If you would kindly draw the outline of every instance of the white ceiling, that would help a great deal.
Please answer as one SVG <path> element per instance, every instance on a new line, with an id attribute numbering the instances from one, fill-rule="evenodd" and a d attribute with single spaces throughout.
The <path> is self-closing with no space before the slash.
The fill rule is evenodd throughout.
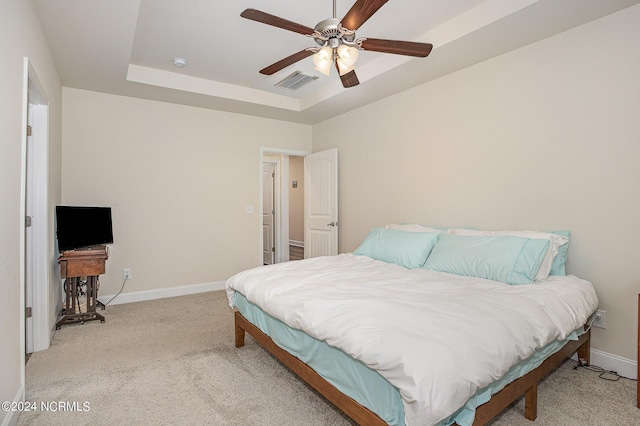
<path id="1" fill-rule="evenodd" d="M 311 27 L 333 15 L 333 0 L 302 1 L 286 0 L 33 0 L 38 12 L 64 86 L 235 112 L 310 124 L 318 122 L 449 73 L 542 39 L 638 3 L 640 0 L 390 0 L 358 30 L 357 36 L 433 43 L 434 48 L 430 56 L 423 59 L 366 51 L 361 53 L 355 68 L 361 85 L 345 90 L 335 72 L 328 77 L 314 71 L 311 58 L 307 58 L 271 76 L 259 74 L 259 70 L 293 53 L 315 45 L 312 39 L 299 34 L 241 18 L 240 13 L 247 8 L 253 8 Z M 296 70 L 321 77 L 297 91 L 273 86 Z M 342 17 L 355 1 L 337 0 L 337 16 Z M 181 69 L 172 66 L 175 57 L 186 58 L 188 66 Z"/>

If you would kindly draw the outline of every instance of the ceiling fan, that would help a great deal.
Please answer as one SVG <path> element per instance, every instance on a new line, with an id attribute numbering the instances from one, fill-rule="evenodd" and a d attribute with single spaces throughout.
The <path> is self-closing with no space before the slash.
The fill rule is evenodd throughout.
<path id="1" fill-rule="evenodd" d="M 336 18 L 336 0 L 333 0 L 333 18 L 325 19 L 312 28 L 254 9 L 247 9 L 241 13 L 241 17 L 308 36 L 313 38 L 320 47 L 311 47 L 293 54 L 261 70 L 262 74 L 271 75 L 307 57 L 312 55 L 316 70 L 328 75 L 333 64 L 336 68 L 345 89 L 360 84 L 354 69 L 359 50 L 373 51 L 418 57 L 427 57 L 432 49 L 432 44 L 403 41 L 388 40 L 373 38 L 356 38 L 355 32 L 362 25 L 389 0 L 357 0 L 341 21 Z"/>

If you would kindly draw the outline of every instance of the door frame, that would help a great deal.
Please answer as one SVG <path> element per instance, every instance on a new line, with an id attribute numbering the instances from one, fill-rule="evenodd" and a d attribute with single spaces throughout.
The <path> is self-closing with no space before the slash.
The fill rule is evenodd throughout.
<path id="1" fill-rule="evenodd" d="M 271 230 L 272 245 L 274 249 L 272 255 L 272 263 L 278 263 L 281 257 L 281 252 L 279 244 L 279 234 L 281 217 L 280 192 L 276 189 L 280 187 L 280 173 L 281 157 L 271 158 L 269 154 L 266 154 L 262 163 L 262 170 L 264 171 L 265 163 L 271 164 L 273 165 L 272 200 L 273 220 Z M 264 229 L 264 185 L 261 199 L 262 201 L 261 207 L 262 217 L 262 225 Z M 264 237 L 263 239 L 263 264 L 264 262 Z M 263 174 L 262 184 L 264 184 L 264 172 Z"/>
<path id="2" fill-rule="evenodd" d="M 21 176 L 20 227 L 20 319 L 21 353 L 24 358 L 27 347 L 25 310 L 27 299 L 27 285 L 29 285 L 32 313 L 32 330 L 33 351 L 47 349 L 50 344 L 52 333 L 50 325 L 50 296 L 49 292 L 50 270 L 48 258 L 49 237 L 48 192 L 49 185 L 48 178 L 49 165 L 48 161 L 49 149 L 49 101 L 45 91 L 29 59 L 25 56 L 23 76 L 23 110 L 21 150 Z M 27 168 L 27 127 L 31 123 L 33 134 L 31 142 L 33 149 L 33 167 Z M 27 198 L 30 202 L 33 218 L 31 234 L 28 242 L 26 231 L 26 208 Z M 23 387 L 25 383 L 24 359 L 22 360 L 21 378 Z M 26 270 L 28 266 L 32 269 L 31 279 L 27 283 Z M 27 192 L 27 177 L 33 182 L 32 191 Z M 27 242 L 31 245 L 27 256 Z"/>
<path id="3" fill-rule="evenodd" d="M 276 252 L 275 262 L 277 263 L 288 260 L 288 248 L 289 220 L 288 209 L 283 208 L 289 204 L 288 187 L 289 180 L 288 165 L 287 161 L 280 161 L 280 177 L 279 182 L 276 186 L 276 201 L 279 205 L 276 209 L 276 227 L 277 231 L 275 236 Z M 312 152 L 280 148 L 275 148 L 260 146 L 259 169 L 259 212 L 263 212 L 263 159 L 265 155 L 275 155 L 298 156 L 304 157 Z M 259 239 L 259 254 L 258 265 L 262 265 L 263 242 L 262 229 L 262 214 L 260 214 Z"/>

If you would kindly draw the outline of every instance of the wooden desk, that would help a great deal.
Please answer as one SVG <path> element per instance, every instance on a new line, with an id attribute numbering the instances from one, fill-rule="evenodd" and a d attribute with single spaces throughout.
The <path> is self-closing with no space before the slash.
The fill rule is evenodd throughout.
<path id="1" fill-rule="evenodd" d="M 100 304 L 103 310 L 105 306 L 97 300 L 98 286 L 98 276 L 105 273 L 105 265 L 108 255 L 105 245 L 93 248 L 68 251 L 63 252 L 59 259 L 61 277 L 65 279 L 64 286 L 66 297 L 66 302 L 61 317 L 56 324 L 56 329 L 60 329 L 61 325 L 96 320 L 105 321 L 104 316 L 96 312 L 96 305 Z M 87 300 L 85 312 L 81 312 L 77 300 L 78 291 L 85 283 Z M 86 281 L 81 280 L 86 277 Z"/>

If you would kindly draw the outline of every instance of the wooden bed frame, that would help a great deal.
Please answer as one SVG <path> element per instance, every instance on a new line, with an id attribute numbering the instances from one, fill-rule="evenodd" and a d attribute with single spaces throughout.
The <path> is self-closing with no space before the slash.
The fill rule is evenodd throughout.
<path id="1" fill-rule="evenodd" d="M 289 368 L 303 380 L 360 425 L 375 426 L 388 424 L 377 415 L 337 389 L 306 364 L 275 344 L 271 338 L 236 311 L 235 316 L 235 347 L 244 347 L 245 332 L 249 333 L 257 342 Z M 540 380 L 577 351 L 580 362 L 589 365 L 590 343 L 590 329 L 586 331 L 577 341 L 570 341 L 564 347 L 544 361 L 539 367 L 514 381 L 498 392 L 486 403 L 477 408 L 473 426 L 484 425 L 524 394 L 525 398 L 525 417 L 530 420 L 535 420 L 537 416 L 537 386 Z"/>

